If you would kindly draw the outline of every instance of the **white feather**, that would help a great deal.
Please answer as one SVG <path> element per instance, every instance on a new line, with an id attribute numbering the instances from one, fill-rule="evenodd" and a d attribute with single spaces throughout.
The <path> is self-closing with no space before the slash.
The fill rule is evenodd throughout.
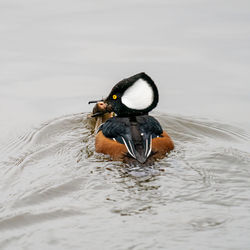
<path id="1" fill-rule="evenodd" d="M 145 80 L 141 79 L 139 79 L 130 87 L 125 91 L 121 99 L 122 103 L 129 108 L 132 109 L 140 110 L 145 109 L 151 105 L 153 101 L 154 97 L 154 93 L 152 88 Z"/>
<path id="2" fill-rule="evenodd" d="M 150 147 L 146 157 L 148 158 L 151 152 L 152 148 L 152 135 L 150 135 Z"/>
<path id="3" fill-rule="evenodd" d="M 131 152 L 124 138 L 122 137 L 121 137 L 125 145 L 127 150 L 132 157 L 136 159 L 136 157 L 134 153 L 135 152 Z M 129 142 L 131 149 L 132 149 L 131 143 Z"/>

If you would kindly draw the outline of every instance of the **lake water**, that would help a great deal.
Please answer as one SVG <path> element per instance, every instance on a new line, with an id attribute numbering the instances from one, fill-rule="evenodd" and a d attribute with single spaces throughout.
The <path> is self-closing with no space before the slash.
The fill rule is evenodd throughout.
<path id="1" fill-rule="evenodd" d="M 250 98 L 250 2 L 243 0 L 236 1 L 226 0 L 172 0 L 84 1 L 0 0 L 0 154 L 0 249 L 167 249 L 250 249 L 250 123 L 249 118 Z M 122 79 L 145 70 L 155 81 L 160 91 L 160 103 L 153 113 L 175 142 L 176 149 L 167 157 L 148 168 L 131 168 L 119 162 L 111 162 L 108 157 L 94 153 L 94 139 L 86 115 L 92 108 L 87 102 L 107 95 L 114 84 Z"/>

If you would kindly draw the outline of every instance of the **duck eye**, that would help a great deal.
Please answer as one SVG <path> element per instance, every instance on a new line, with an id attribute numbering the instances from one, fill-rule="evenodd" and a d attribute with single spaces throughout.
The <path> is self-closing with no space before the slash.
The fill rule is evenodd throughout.
<path id="1" fill-rule="evenodd" d="M 117 95 L 113 95 L 113 98 L 114 100 L 117 99 Z"/>

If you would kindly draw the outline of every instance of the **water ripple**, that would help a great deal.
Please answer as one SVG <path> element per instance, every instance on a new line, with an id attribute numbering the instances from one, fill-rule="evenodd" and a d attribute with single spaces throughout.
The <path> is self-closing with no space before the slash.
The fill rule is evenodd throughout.
<path id="1" fill-rule="evenodd" d="M 133 227 L 147 228 L 148 222 L 152 227 L 145 233 L 158 234 L 166 231 L 173 232 L 179 232 L 179 237 L 186 237 L 202 231 L 209 238 L 210 232 L 222 233 L 223 228 L 240 228 L 235 217 L 239 219 L 248 217 L 250 206 L 249 196 L 250 184 L 250 170 L 249 135 L 238 128 L 217 122 L 187 118 L 156 113 L 155 115 L 173 139 L 176 146 L 174 151 L 151 167 L 130 167 L 120 162 L 110 161 L 109 157 L 94 152 L 94 138 L 89 121 L 86 114 L 79 113 L 54 119 L 39 126 L 10 141 L 2 147 L 1 154 L 2 159 L 0 170 L 2 178 L 0 185 L 1 194 L 0 201 L 0 246 L 8 246 L 8 239 L 19 240 L 34 234 L 45 233 L 48 229 L 55 234 L 60 233 L 64 235 L 63 228 L 67 225 L 77 236 L 80 229 L 82 235 L 88 235 L 92 240 L 91 231 L 94 235 L 105 234 L 108 241 L 109 233 L 108 225 L 120 231 L 120 236 L 126 226 L 126 230 L 134 231 L 131 223 L 125 224 L 131 219 L 136 222 Z M 137 228 L 135 237 L 140 238 L 141 229 Z M 250 230 L 249 224 L 244 223 L 245 230 Z M 153 243 L 145 243 L 145 248 Z M 124 248 L 129 250 L 131 244 Z"/>

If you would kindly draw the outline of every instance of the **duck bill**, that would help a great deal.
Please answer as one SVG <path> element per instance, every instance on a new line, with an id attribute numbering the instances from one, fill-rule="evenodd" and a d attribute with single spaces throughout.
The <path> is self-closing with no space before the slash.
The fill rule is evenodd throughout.
<path id="1" fill-rule="evenodd" d="M 106 113 L 108 112 L 98 112 L 93 114 L 92 113 L 91 117 L 95 117 L 102 116 Z"/>
<path id="2" fill-rule="evenodd" d="M 88 104 L 97 103 L 99 102 L 103 102 L 105 100 L 92 100 L 94 101 L 89 101 Z"/>

